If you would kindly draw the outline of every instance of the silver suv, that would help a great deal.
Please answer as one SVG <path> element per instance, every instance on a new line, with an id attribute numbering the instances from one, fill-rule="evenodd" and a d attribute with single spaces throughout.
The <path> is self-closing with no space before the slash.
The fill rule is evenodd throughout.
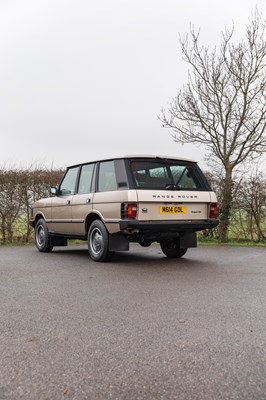
<path id="1" fill-rule="evenodd" d="M 30 223 L 35 229 L 35 242 L 39 252 L 50 252 L 54 246 L 67 246 L 67 239 L 77 239 L 88 240 L 88 249 L 90 257 L 96 261 L 106 261 L 110 259 L 114 251 L 124 251 L 129 250 L 129 242 L 136 242 L 145 247 L 149 246 L 154 242 L 158 242 L 164 254 L 168 257 L 182 257 L 189 248 L 197 246 L 196 232 L 216 227 L 219 223 L 216 218 L 217 208 L 217 200 L 206 179 L 195 161 L 165 156 L 151 156 L 133 155 L 85 163 L 68 167 L 58 188 L 51 188 L 52 197 L 36 201 L 32 207 L 32 217 Z"/>

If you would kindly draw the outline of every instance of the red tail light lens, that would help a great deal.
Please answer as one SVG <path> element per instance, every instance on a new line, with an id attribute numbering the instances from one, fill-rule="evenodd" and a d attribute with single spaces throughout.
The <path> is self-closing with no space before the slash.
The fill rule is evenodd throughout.
<path id="1" fill-rule="evenodd" d="M 215 219 L 217 216 L 217 203 L 210 203 L 210 209 L 209 218 L 211 219 Z"/>
<path id="2" fill-rule="evenodd" d="M 121 215 L 122 219 L 135 219 L 137 216 L 137 209 L 138 211 L 137 203 L 123 203 L 121 207 Z"/>

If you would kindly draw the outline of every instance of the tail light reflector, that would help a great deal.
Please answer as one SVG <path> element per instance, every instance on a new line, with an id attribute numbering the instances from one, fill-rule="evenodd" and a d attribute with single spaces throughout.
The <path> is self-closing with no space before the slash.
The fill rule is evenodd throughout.
<path id="1" fill-rule="evenodd" d="M 135 219 L 137 216 L 137 209 L 138 211 L 137 203 L 123 203 L 121 207 L 121 215 L 122 219 Z"/>
<path id="2" fill-rule="evenodd" d="M 215 219 L 217 216 L 217 203 L 210 203 L 210 209 L 209 218 L 211 219 Z"/>

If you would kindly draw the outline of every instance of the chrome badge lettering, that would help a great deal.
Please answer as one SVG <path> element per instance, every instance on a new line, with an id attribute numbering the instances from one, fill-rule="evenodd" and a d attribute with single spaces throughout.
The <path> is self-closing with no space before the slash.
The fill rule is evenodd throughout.
<path id="1" fill-rule="evenodd" d="M 172 198 L 171 199 L 175 198 L 174 197 L 174 195 L 153 195 L 153 198 L 157 198 L 168 199 Z"/>
<path id="2" fill-rule="evenodd" d="M 173 195 L 152 195 L 153 198 L 164 199 L 176 199 L 174 198 L 179 199 L 196 199 L 199 197 L 196 195 L 175 195 L 177 196 Z"/>

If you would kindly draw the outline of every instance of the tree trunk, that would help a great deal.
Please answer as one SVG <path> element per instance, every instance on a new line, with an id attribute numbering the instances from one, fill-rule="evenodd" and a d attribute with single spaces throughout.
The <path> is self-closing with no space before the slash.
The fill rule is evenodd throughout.
<path id="1" fill-rule="evenodd" d="M 2 241 L 5 245 L 6 241 L 6 231 L 5 220 L 3 216 L 2 218 L 1 225 L 2 237 Z"/>
<path id="2" fill-rule="evenodd" d="M 220 222 L 218 232 L 219 241 L 222 242 L 226 242 L 228 238 L 228 234 L 230 213 L 232 201 L 232 192 L 233 186 L 232 173 L 232 169 L 231 167 L 227 167 L 225 176 L 223 184 L 222 195 L 222 200 L 220 212 Z"/>
<path id="3" fill-rule="evenodd" d="M 254 218 L 257 234 L 257 239 L 258 241 L 265 240 L 265 236 L 262 231 L 261 226 L 261 219 L 260 214 L 258 210 L 253 210 L 252 208 L 252 211 Z"/>
<path id="4" fill-rule="evenodd" d="M 13 225 L 11 221 L 8 221 L 7 225 L 7 229 L 8 241 L 9 243 L 13 243 L 13 233 L 14 235 L 13 229 Z"/>

